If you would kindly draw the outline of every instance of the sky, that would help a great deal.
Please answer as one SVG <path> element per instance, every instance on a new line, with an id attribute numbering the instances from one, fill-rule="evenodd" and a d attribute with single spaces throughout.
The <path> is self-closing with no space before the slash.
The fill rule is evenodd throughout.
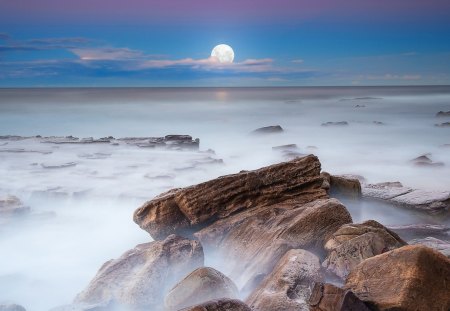
<path id="1" fill-rule="evenodd" d="M 450 0 L 230 0 L 226 1 L 208 0 L 77 0 L 0 0 L 0 87 L 159 86 L 343 86 L 370 85 L 450 85 Z M 234 64 L 220 64 L 210 58 L 212 47 L 222 43 L 230 45 L 235 53 Z"/>

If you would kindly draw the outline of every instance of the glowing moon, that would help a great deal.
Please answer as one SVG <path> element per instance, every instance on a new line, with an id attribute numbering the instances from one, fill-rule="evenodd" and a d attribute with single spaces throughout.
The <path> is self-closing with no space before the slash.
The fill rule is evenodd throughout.
<path id="1" fill-rule="evenodd" d="M 215 46 L 212 51 L 211 53 L 211 57 L 216 59 L 221 63 L 232 63 L 234 59 L 234 52 L 232 48 L 228 45 L 224 44 L 220 44 L 216 46 Z"/>

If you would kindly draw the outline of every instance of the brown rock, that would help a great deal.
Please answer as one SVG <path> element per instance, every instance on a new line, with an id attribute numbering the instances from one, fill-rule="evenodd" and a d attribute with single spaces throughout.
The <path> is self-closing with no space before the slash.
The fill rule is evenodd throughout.
<path id="1" fill-rule="evenodd" d="M 220 272 L 212 268 L 204 267 L 195 270 L 178 283 L 175 287 L 170 290 L 165 299 L 166 310 L 175 311 L 188 307 L 193 306 L 212 300 L 223 298 L 233 299 L 238 298 L 239 293 L 237 288 L 233 281 Z"/>
<path id="2" fill-rule="evenodd" d="M 403 310 L 407 311 L 424 310 L 446 311 L 450 309 L 450 260 L 443 255 L 425 246 L 410 245 L 367 259 L 358 265 L 349 275 L 346 282 L 345 288 L 351 290 L 362 300 L 381 310 Z"/>
<path id="3" fill-rule="evenodd" d="M 289 249 L 298 248 L 310 250 L 318 254 L 324 253 L 323 244 L 341 225 L 352 222 L 351 216 L 343 205 L 335 199 L 323 199 L 308 203 L 285 203 L 259 207 L 239 213 L 218 221 L 195 234 L 205 248 L 206 253 L 217 255 L 217 260 L 222 262 L 230 270 L 225 272 L 241 287 L 259 274 L 269 274 L 277 262 Z"/>
<path id="4" fill-rule="evenodd" d="M 100 303 L 109 305 L 110 303 L 132 309 L 146 308 L 150 310 L 162 310 L 163 300 L 166 293 L 181 278 L 196 268 L 203 265 L 203 249 L 199 242 L 172 235 L 164 240 L 139 245 L 123 254 L 120 258 L 106 262 L 101 268 L 85 290 L 76 297 L 75 303 L 96 304 Z"/>
<path id="5" fill-rule="evenodd" d="M 337 287 L 331 284 L 325 283 L 316 283 L 314 287 L 309 301 L 310 311 L 370 311 L 366 304 L 360 300 L 353 292 Z"/>
<path id="6" fill-rule="evenodd" d="M 24 205 L 21 200 L 17 197 L 12 195 L 8 195 L 6 196 L 1 196 L 0 199 L 0 217 L 12 217 L 26 214 L 30 212 L 30 208 L 29 207 Z"/>
<path id="7" fill-rule="evenodd" d="M 222 299 L 218 300 L 214 300 L 199 305 L 187 308 L 180 310 L 181 311 L 252 311 L 247 305 L 242 302 L 238 300 L 232 299 Z"/>
<path id="8" fill-rule="evenodd" d="M 315 282 L 323 281 L 319 259 L 317 256 L 307 251 L 299 249 L 291 249 L 281 258 L 273 270 L 247 300 L 247 304 L 255 311 L 261 311 L 282 310 L 286 311 L 291 310 L 293 311 L 308 310 L 307 302 Z"/>
<path id="9" fill-rule="evenodd" d="M 175 189 L 163 194 L 148 202 L 134 212 L 134 220 L 140 227 L 148 232 L 156 239 L 161 239 L 173 233 L 187 235 L 205 226 L 215 220 L 225 218 L 239 211 L 255 207 L 293 200 L 304 203 L 327 197 L 325 190 L 321 189 L 322 179 L 319 175 L 320 169 L 320 163 L 317 157 L 311 155 L 306 157 L 296 159 L 292 161 L 273 165 L 253 171 L 248 171 L 222 177 L 196 185 L 180 189 Z"/>
<path id="10" fill-rule="evenodd" d="M 361 198 L 361 185 L 360 181 L 356 178 L 342 175 L 343 176 L 335 175 L 331 175 L 326 172 L 322 172 L 321 175 L 326 181 L 329 185 L 328 190 L 329 188 L 329 194 L 333 196 L 342 196 L 350 198 L 357 199 Z"/>

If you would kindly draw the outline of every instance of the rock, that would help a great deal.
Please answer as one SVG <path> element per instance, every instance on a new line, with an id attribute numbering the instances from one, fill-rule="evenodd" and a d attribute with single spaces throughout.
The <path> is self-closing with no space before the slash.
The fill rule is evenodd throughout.
<path id="1" fill-rule="evenodd" d="M 255 170 L 225 176 L 196 185 L 180 189 L 173 189 L 151 200 L 135 211 L 134 220 L 140 227 L 150 233 L 154 239 L 162 239 L 171 234 L 189 235 L 216 220 L 225 218 L 240 211 L 264 205 L 266 206 L 277 203 L 291 200 L 304 203 L 327 197 L 325 190 L 321 189 L 322 179 L 319 174 L 320 170 L 320 163 L 317 157 L 311 155 L 305 157 Z"/>
<path id="2" fill-rule="evenodd" d="M 404 187 L 401 183 L 397 182 L 383 182 L 385 183 L 371 184 L 365 184 L 362 188 L 362 196 L 366 197 L 383 200 L 389 200 L 393 198 L 413 191 L 413 189 L 408 187 Z"/>
<path id="3" fill-rule="evenodd" d="M 354 107 L 357 108 L 363 108 L 367 106 L 363 105 L 360 105 L 358 104 Z"/>
<path id="4" fill-rule="evenodd" d="M 218 300 L 214 300 L 195 306 L 186 308 L 179 311 L 252 311 L 247 305 L 242 302 L 238 300 L 232 299 L 220 299 Z"/>
<path id="5" fill-rule="evenodd" d="M 344 288 L 353 291 L 361 300 L 374 306 L 377 310 L 450 310 L 450 260 L 443 255 L 425 246 L 409 245 L 368 259 L 359 264 L 349 275 Z"/>
<path id="6" fill-rule="evenodd" d="M 228 267 L 229 271 L 225 271 L 236 283 L 240 288 L 255 279 L 258 275 L 270 273 L 277 262 L 289 249 L 306 249 L 320 255 L 325 253 L 323 246 L 326 240 L 342 225 L 351 222 L 351 216 L 343 205 L 335 199 L 318 199 L 312 202 L 306 203 L 288 202 L 248 209 L 224 219 L 219 220 L 195 234 L 205 248 L 206 253 L 213 254 Z"/>
<path id="7" fill-rule="evenodd" d="M 361 185 L 360 181 L 356 178 L 346 176 L 332 175 L 326 172 L 322 172 L 321 175 L 324 179 L 329 184 L 328 191 L 331 196 L 341 196 L 350 198 L 357 199 L 361 198 L 362 193 L 361 189 Z"/>
<path id="8" fill-rule="evenodd" d="M 436 127 L 442 127 L 442 128 L 446 127 L 450 127 L 450 122 L 442 122 L 444 123 L 435 124 Z"/>
<path id="9" fill-rule="evenodd" d="M 46 154 L 50 154 L 53 152 L 49 150 L 29 150 L 21 148 L 9 148 L 7 149 L 0 149 L 0 152 L 7 153 L 31 153 Z"/>
<path id="10" fill-rule="evenodd" d="M 0 304 L 0 311 L 26 311 L 26 310 L 23 306 L 15 304 Z"/>
<path id="11" fill-rule="evenodd" d="M 310 311 L 371 311 L 364 302 L 363 302 L 352 292 L 338 287 L 328 283 L 316 283 L 314 287 L 309 301 Z"/>
<path id="12" fill-rule="evenodd" d="M 42 163 L 41 166 L 46 169 L 55 169 L 64 168 L 73 167 L 77 165 L 77 163 L 75 162 L 68 162 L 64 163 Z"/>
<path id="13" fill-rule="evenodd" d="M 281 151 L 287 151 L 298 150 L 298 146 L 295 144 L 286 144 L 288 145 L 284 145 L 276 146 L 272 147 L 272 150 Z"/>
<path id="14" fill-rule="evenodd" d="M 308 300 L 315 282 L 319 282 L 323 281 L 319 258 L 313 254 L 307 251 L 299 249 L 291 249 L 281 258 L 273 270 L 264 280 L 261 284 L 245 302 L 255 311 L 288 310 L 296 311 L 304 310 L 308 310 Z"/>
<path id="15" fill-rule="evenodd" d="M 199 242 L 186 239 L 172 234 L 164 240 L 139 245 L 123 254 L 120 258 L 108 261 L 101 268 L 85 290 L 78 295 L 75 300 L 75 304 L 112 304 L 132 309 L 162 310 L 164 296 L 170 288 L 174 286 L 176 282 L 193 270 L 203 265 L 203 249 Z"/>
<path id="16" fill-rule="evenodd" d="M 105 159 L 110 157 L 112 155 L 109 153 L 95 153 L 91 154 L 87 153 L 83 153 L 78 155 L 79 158 L 92 159 Z"/>
<path id="17" fill-rule="evenodd" d="M 9 195 L 5 196 L 0 196 L 0 217 L 13 217 L 22 215 L 30 213 L 30 209 L 27 205 L 26 207 L 19 198 L 15 196 Z"/>
<path id="18" fill-rule="evenodd" d="M 446 117 L 450 116 L 450 111 L 439 111 L 436 115 L 436 117 Z"/>
<path id="19" fill-rule="evenodd" d="M 175 287 L 170 290 L 165 299 L 165 306 L 167 311 L 176 311 L 188 307 L 193 306 L 212 300 L 223 298 L 233 299 L 238 298 L 239 293 L 237 288 L 233 281 L 220 272 L 212 268 L 207 267 L 203 267 L 195 270 L 175 285 Z"/>
<path id="20" fill-rule="evenodd" d="M 412 239 L 420 238 L 424 238 L 430 236 L 445 238 L 450 238 L 450 227 L 444 225 L 424 224 L 410 224 L 412 225 L 390 226 L 388 227 L 390 230 L 395 232 L 407 240 Z"/>
<path id="21" fill-rule="evenodd" d="M 440 252 L 448 258 L 450 258 L 450 242 L 437 239 L 433 237 L 426 237 L 428 238 L 419 239 L 415 239 L 408 242 L 409 244 L 414 245 L 424 245 L 428 247 L 432 248 Z"/>
<path id="22" fill-rule="evenodd" d="M 385 123 L 380 121 L 373 121 L 372 123 L 375 125 L 385 125 Z"/>
<path id="23" fill-rule="evenodd" d="M 418 157 L 411 160 L 412 163 L 417 166 L 426 167 L 437 167 L 444 166 L 444 163 L 442 162 L 433 162 L 429 156 L 432 156 L 429 154 L 425 154 L 427 155 L 422 155 Z"/>
<path id="24" fill-rule="evenodd" d="M 365 259 L 372 257 L 393 249 L 406 245 L 406 242 L 402 240 L 399 236 L 374 220 L 370 220 L 359 224 L 347 224 L 340 227 L 331 237 L 326 243 L 324 248 L 328 250 L 328 256 L 321 265 L 329 272 L 344 280 L 352 269 Z"/>
<path id="25" fill-rule="evenodd" d="M 269 126 L 258 128 L 251 132 L 253 134 L 267 134 L 280 133 L 284 131 L 282 127 L 279 125 L 275 125 L 273 126 Z"/>
<path id="26" fill-rule="evenodd" d="M 333 126 L 347 126 L 350 124 L 346 121 L 341 121 L 337 122 L 330 122 L 322 123 L 321 126 L 326 126 L 324 127 Z"/>

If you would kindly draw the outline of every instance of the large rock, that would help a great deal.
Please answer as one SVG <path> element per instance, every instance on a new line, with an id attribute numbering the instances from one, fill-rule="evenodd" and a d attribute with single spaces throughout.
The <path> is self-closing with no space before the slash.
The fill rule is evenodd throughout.
<path id="1" fill-rule="evenodd" d="M 410 245 L 367 259 L 358 265 L 349 275 L 346 282 L 345 288 L 351 290 L 362 300 L 372 305 L 379 310 L 403 310 L 407 311 L 424 310 L 440 310 L 444 311 L 450 309 L 450 260 L 443 255 L 425 246 Z"/>
<path id="2" fill-rule="evenodd" d="M 156 239 L 162 239 L 171 234 L 189 235 L 216 220 L 225 218 L 237 212 L 256 207 L 295 200 L 297 202 L 304 203 L 327 197 L 325 190 L 321 188 L 322 180 L 320 176 L 320 163 L 317 157 L 312 155 L 252 171 L 247 171 L 232 175 L 225 176 L 196 185 L 180 189 L 175 189 L 165 193 L 146 203 L 134 212 L 134 220 L 140 227 L 148 232 Z"/>
<path id="3" fill-rule="evenodd" d="M 172 234 L 164 240 L 139 245 L 123 254 L 120 258 L 106 262 L 101 268 L 85 290 L 76 297 L 75 303 L 88 304 L 119 305 L 133 310 L 144 308 L 151 310 L 161 310 L 163 305 L 163 299 L 168 290 L 179 280 L 193 270 L 203 265 L 204 260 L 202 247 L 199 242 L 186 239 Z"/>
<path id="4" fill-rule="evenodd" d="M 321 175 L 324 179 L 323 187 L 328 191 L 330 195 L 335 196 L 341 196 L 350 198 L 357 199 L 361 198 L 362 194 L 361 188 L 361 184 L 358 178 L 352 176 L 340 175 L 331 175 L 326 172 L 322 172 Z"/>
<path id="5" fill-rule="evenodd" d="M 228 298 L 233 299 L 238 298 L 239 294 L 237 287 L 230 279 L 220 272 L 212 268 L 204 267 L 195 270 L 178 283 L 166 296 L 165 301 L 166 310 L 175 311 L 188 307 L 193 306 L 212 300 L 223 298 Z"/>
<path id="6" fill-rule="evenodd" d="M 409 244 L 414 245 L 418 244 L 420 245 L 424 245 L 428 247 L 432 248 L 440 252 L 445 256 L 450 259 L 450 241 L 445 241 L 432 237 L 426 237 L 428 238 L 419 239 L 415 239 L 408 242 Z"/>
<path id="7" fill-rule="evenodd" d="M 315 283 L 309 302 L 309 311 L 371 311 L 364 302 L 363 302 L 352 292 L 338 287 L 328 283 Z"/>
<path id="8" fill-rule="evenodd" d="M 313 254 L 307 251 L 299 249 L 292 249 L 282 257 L 273 270 L 247 300 L 247 304 L 255 311 L 270 311 L 274 310 L 295 311 L 308 310 L 308 302 L 314 283 L 323 281 L 323 276 L 321 272 L 321 268 L 319 258 Z"/>
<path id="9" fill-rule="evenodd" d="M 244 211 L 220 220 L 198 232 L 194 235 L 201 241 L 207 254 L 214 254 L 217 258 L 229 271 L 223 271 L 232 278 L 240 288 L 248 282 L 254 280 L 258 275 L 270 273 L 277 262 L 289 249 L 305 249 L 310 250 L 320 255 L 325 253 L 323 246 L 326 240 L 342 225 L 352 221 L 351 216 L 343 205 L 337 199 L 322 199 L 307 203 L 295 203 L 291 202 L 264 206 Z"/>
<path id="10" fill-rule="evenodd" d="M 212 300 L 196 306 L 190 307 L 180 310 L 181 311 L 252 311 L 247 305 L 242 302 L 238 300 L 232 299 L 220 299 L 218 300 Z"/>

